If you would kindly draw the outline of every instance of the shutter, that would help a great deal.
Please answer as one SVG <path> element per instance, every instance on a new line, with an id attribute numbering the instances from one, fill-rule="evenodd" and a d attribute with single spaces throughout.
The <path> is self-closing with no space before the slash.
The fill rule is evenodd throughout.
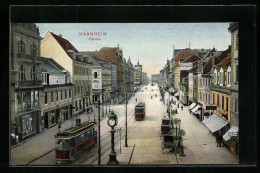
<path id="1" fill-rule="evenodd" d="M 227 72 L 223 72 L 225 73 L 224 81 L 225 87 L 227 84 Z"/>

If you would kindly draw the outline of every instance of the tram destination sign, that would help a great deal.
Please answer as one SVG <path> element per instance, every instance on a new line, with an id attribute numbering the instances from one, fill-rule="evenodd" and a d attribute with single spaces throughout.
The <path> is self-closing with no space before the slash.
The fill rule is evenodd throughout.
<path id="1" fill-rule="evenodd" d="M 209 106 L 206 106 L 206 110 L 217 110 L 217 106 L 213 105 Z"/>

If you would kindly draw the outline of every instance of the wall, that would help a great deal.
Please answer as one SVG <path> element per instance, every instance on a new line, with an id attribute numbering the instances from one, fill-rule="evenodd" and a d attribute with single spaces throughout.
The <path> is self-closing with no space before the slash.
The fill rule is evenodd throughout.
<path id="1" fill-rule="evenodd" d="M 228 122 L 230 122 L 230 107 L 231 99 L 230 95 L 215 91 L 212 91 L 212 102 L 213 105 L 217 105 L 217 97 L 219 94 L 219 105 L 217 106 L 217 110 L 215 110 L 212 112 L 219 116 L 226 120 Z M 224 96 L 224 109 L 222 109 L 222 96 Z M 227 114 L 228 116 L 227 120 L 221 115 L 223 114 Z M 228 108 L 225 106 L 227 106 L 226 103 L 226 98 L 228 98 Z M 213 99 L 213 93 L 215 96 Z M 213 100 L 214 99 L 214 102 Z"/>

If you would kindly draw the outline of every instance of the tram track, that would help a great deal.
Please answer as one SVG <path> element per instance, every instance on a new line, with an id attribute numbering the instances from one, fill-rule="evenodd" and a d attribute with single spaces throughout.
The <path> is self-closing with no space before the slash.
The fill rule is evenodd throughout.
<path id="1" fill-rule="evenodd" d="M 107 152 L 110 148 L 110 141 L 109 136 L 110 138 L 110 132 L 108 131 L 101 136 L 102 147 L 101 154 L 102 155 Z M 82 155 L 83 153 L 86 154 L 85 152 L 89 152 L 86 157 L 82 157 L 84 158 L 84 160 L 89 160 L 87 159 L 93 158 L 93 161 L 89 163 L 93 164 L 98 158 L 97 152 L 98 150 L 98 148 L 94 146 L 91 150 L 85 151 L 81 154 Z M 38 160 L 49 154 L 55 150 L 55 147 L 53 148 L 41 155 L 33 159 L 25 164 L 25 165 L 29 165 Z M 134 121 L 132 125 L 133 126 L 128 126 L 128 134 L 129 134 L 143 121 Z M 130 114 L 130 117 L 127 122 L 129 123 L 130 122 L 134 120 L 134 116 L 135 115 L 131 116 L 133 113 L 135 109 L 135 107 L 133 107 L 129 112 L 127 115 L 129 117 Z M 125 128 L 124 124 L 126 120 L 125 119 L 118 124 L 118 128 L 120 128 L 123 130 L 125 130 Z M 115 135 L 115 144 L 119 142 L 119 135 Z M 82 160 L 80 157 L 76 159 L 72 164 L 77 162 L 78 161 Z M 125 138 L 125 134 L 122 134 L 121 138 Z M 147 99 L 149 103 L 149 101 L 151 100 Z"/>

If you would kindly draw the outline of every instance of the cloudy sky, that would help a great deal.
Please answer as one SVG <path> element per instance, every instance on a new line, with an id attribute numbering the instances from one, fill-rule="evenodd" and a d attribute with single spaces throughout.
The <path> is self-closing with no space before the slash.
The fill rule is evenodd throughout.
<path id="1" fill-rule="evenodd" d="M 138 60 L 143 66 L 143 71 L 148 73 L 149 77 L 152 74 L 159 73 L 160 69 L 162 69 L 168 59 L 172 59 L 173 45 L 177 49 L 187 48 L 190 41 L 190 49 L 199 49 L 203 48 L 206 49 L 215 47 L 218 51 L 226 50 L 231 43 L 231 35 L 228 31 L 229 23 L 82 23 L 78 24 L 74 23 L 64 23 L 60 24 L 56 23 L 36 23 L 39 27 L 41 36 L 44 37 L 48 31 L 58 34 L 62 34 L 62 37 L 68 40 L 80 51 L 93 51 L 98 50 L 103 47 L 116 47 L 119 43 L 120 49 L 122 46 L 124 58 L 128 59 L 130 57 L 133 64 L 136 64 Z M 100 32 L 100 36 L 93 36 L 81 35 L 78 33 L 83 33 Z"/>

